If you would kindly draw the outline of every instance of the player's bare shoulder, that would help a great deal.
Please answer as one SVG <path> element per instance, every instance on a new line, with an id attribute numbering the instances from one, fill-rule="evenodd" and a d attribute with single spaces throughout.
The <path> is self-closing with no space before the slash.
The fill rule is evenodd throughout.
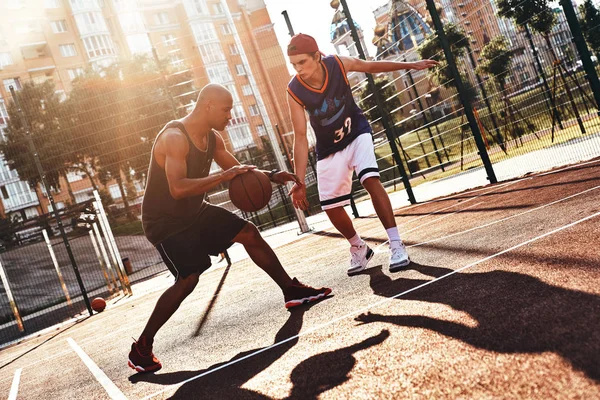
<path id="1" fill-rule="evenodd" d="M 185 135 L 180 129 L 174 127 L 172 128 L 168 128 L 162 132 L 156 139 L 153 150 L 154 155 L 158 164 L 162 167 L 167 154 L 185 158 L 189 150 L 189 147 L 187 139 Z"/>

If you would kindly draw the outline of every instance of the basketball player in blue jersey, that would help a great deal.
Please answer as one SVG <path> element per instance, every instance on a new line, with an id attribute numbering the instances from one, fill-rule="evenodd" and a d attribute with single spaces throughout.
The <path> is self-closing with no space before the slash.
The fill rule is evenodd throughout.
<path id="1" fill-rule="evenodd" d="M 287 51 L 291 62 L 298 74 L 288 84 L 288 101 L 294 132 L 294 160 L 295 172 L 301 181 L 295 184 L 290 193 L 295 207 L 301 209 L 307 209 L 305 178 L 308 154 L 308 143 L 306 133 L 306 111 L 317 138 L 316 150 L 317 156 L 317 178 L 320 202 L 332 223 L 350 243 L 351 260 L 348 274 L 352 275 L 364 270 L 374 253 L 355 231 L 352 221 L 343 207 L 350 203 L 352 179 L 352 172 L 355 171 L 361 183 L 370 195 L 376 212 L 388 235 L 390 251 L 389 268 L 393 273 L 410 264 L 410 260 L 405 247 L 400 238 L 389 197 L 381 183 L 374 150 L 371 128 L 361 109 L 355 104 L 346 73 L 351 72 L 377 73 L 408 69 L 423 70 L 437 65 L 436 61 L 426 60 L 410 63 L 387 61 L 366 61 L 354 58 L 334 55 L 324 56 L 313 37 L 300 33 L 292 38 Z"/>

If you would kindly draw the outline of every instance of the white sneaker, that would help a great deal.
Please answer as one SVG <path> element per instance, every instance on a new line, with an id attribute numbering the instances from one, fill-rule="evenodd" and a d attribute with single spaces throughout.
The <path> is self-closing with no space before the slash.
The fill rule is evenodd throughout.
<path id="1" fill-rule="evenodd" d="M 390 250 L 389 269 L 390 272 L 396 272 L 410 264 L 410 259 L 406 250 L 405 244 L 401 241 L 391 241 L 389 246 Z"/>
<path id="2" fill-rule="evenodd" d="M 347 272 L 349 276 L 353 275 L 362 271 L 365 269 L 369 261 L 373 258 L 374 254 L 373 250 L 365 243 L 363 241 L 363 244 L 357 247 L 353 245 L 350 250 L 351 254 L 351 258 L 350 267 Z"/>

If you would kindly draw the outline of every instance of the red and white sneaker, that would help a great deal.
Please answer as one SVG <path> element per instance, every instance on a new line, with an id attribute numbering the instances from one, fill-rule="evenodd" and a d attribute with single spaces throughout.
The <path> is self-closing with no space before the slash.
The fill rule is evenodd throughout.
<path id="1" fill-rule="evenodd" d="M 129 367 L 136 370 L 138 372 L 153 372 L 161 369 L 162 365 L 152 352 L 152 345 L 148 345 L 146 338 L 142 336 L 139 341 L 134 341 L 131 347 L 131 350 L 129 354 L 128 363 Z"/>
<path id="2" fill-rule="evenodd" d="M 317 289 L 303 284 L 293 277 L 293 284 L 288 288 L 284 294 L 285 304 L 285 308 L 290 308 L 316 301 L 329 295 L 333 291 L 329 288 L 319 288 Z"/>

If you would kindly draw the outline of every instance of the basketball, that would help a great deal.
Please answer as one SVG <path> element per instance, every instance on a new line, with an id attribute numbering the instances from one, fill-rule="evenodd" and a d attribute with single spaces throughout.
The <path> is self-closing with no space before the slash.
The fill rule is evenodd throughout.
<path id="1" fill-rule="evenodd" d="M 106 303 L 104 299 L 100 297 L 99 297 L 92 299 L 91 305 L 92 309 L 97 312 L 101 312 L 105 309 L 106 305 Z"/>
<path id="2" fill-rule="evenodd" d="M 255 212 L 265 207 L 271 199 L 272 191 L 272 185 L 267 175 L 259 171 L 254 170 L 250 170 L 242 174 L 236 176 L 230 181 L 229 190 L 229 196 L 232 203 L 239 209 L 246 212 Z"/>

